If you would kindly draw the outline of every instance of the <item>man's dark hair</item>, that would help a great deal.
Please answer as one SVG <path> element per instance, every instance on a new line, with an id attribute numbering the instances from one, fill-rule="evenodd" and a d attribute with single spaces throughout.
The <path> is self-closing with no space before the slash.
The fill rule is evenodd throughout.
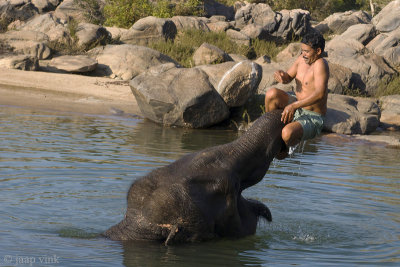
<path id="1" fill-rule="evenodd" d="M 324 53 L 325 44 L 325 40 L 321 34 L 317 31 L 311 31 L 313 32 L 309 32 L 304 35 L 301 42 L 312 47 L 315 51 L 318 48 L 320 48 L 322 53 L 323 51 Z"/>

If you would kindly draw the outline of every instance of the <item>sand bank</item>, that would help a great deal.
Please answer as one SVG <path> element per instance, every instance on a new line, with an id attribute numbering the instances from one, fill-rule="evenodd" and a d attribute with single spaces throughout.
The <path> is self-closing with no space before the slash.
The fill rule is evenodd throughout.
<path id="1" fill-rule="evenodd" d="M 141 113 L 127 81 L 119 81 L 107 78 L 99 77 L 91 77 L 82 75 L 24 71 L 11 69 L 0 68 L 0 105 L 8 105 L 37 108 L 59 111 L 67 111 L 94 114 L 111 114 L 118 110 L 131 114 L 140 115 Z"/>

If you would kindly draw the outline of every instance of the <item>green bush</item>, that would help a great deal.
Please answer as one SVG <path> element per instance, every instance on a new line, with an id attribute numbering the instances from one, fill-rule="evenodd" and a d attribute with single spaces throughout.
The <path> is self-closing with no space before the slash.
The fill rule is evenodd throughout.
<path id="1" fill-rule="evenodd" d="M 247 57 L 253 59 L 263 55 L 267 55 L 273 58 L 283 49 L 283 47 L 279 47 L 273 42 L 269 42 L 257 39 L 253 41 L 250 47 L 242 45 L 241 46 L 237 44 L 228 37 L 225 32 L 205 32 L 201 30 L 188 30 L 177 35 L 174 41 L 170 40 L 166 41 L 161 41 L 153 43 L 148 46 L 160 52 L 167 55 L 179 62 L 182 66 L 187 67 L 193 66 L 192 58 L 195 50 L 205 42 L 214 45 L 228 53 L 239 54 Z"/>
<path id="2" fill-rule="evenodd" d="M 178 15 L 193 15 L 200 16 L 204 14 L 202 0 L 190 0 L 180 1 L 176 3 L 173 3 L 169 0 L 156 1 L 152 2 L 148 0 L 106 0 L 106 4 L 103 11 L 105 20 L 105 25 L 110 26 L 115 26 L 125 28 L 129 28 L 139 19 L 149 16 L 154 16 L 164 18 L 166 18 Z"/>

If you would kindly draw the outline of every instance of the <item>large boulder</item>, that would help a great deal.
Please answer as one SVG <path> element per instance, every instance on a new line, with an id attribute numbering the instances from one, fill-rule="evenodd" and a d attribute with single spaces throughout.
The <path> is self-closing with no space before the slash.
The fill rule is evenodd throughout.
<path id="1" fill-rule="evenodd" d="M 115 77 L 125 80 L 129 80 L 135 77 L 141 73 L 152 67 L 166 63 L 172 63 L 176 65 L 179 64 L 169 57 L 153 49 L 141 46 L 126 44 L 120 45 L 108 45 L 104 47 L 99 47 L 89 51 L 89 54 L 97 60 L 98 64 L 97 71 L 99 75 Z"/>
<path id="2" fill-rule="evenodd" d="M 89 72 L 95 70 L 97 65 L 97 61 L 87 56 L 83 55 L 76 55 L 74 56 L 66 55 L 64 56 L 54 57 L 45 65 L 43 69 L 47 71 L 55 72 L 68 73 L 84 73 Z"/>
<path id="3" fill-rule="evenodd" d="M 388 33 L 381 33 L 369 43 L 366 47 L 378 55 L 382 56 L 388 64 L 394 68 L 400 68 L 400 26 L 398 29 Z"/>
<path id="4" fill-rule="evenodd" d="M 120 40 L 125 43 L 130 44 L 145 45 L 151 42 L 163 40 L 174 39 L 177 32 L 177 28 L 174 22 L 170 19 L 158 18 L 151 16 L 140 19 L 134 23 L 132 27 L 126 33 L 122 34 Z"/>
<path id="5" fill-rule="evenodd" d="M 176 126 L 192 128 L 198 128 L 207 127 L 218 123 L 228 118 L 229 114 L 229 109 L 222 98 L 210 83 L 207 74 L 198 68 L 177 68 L 172 62 L 155 67 L 131 80 L 130 85 L 137 102 L 142 113 L 145 117 L 155 122 L 170 126 Z"/>
<path id="6" fill-rule="evenodd" d="M 231 57 L 225 52 L 219 48 L 213 45 L 206 43 L 204 43 L 194 52 L 193 57 L 194 64 L 195 66 L 202 65 L 213 64 L 222 63 L 228 61 L 233 61 Z"/>
<path id="7" fill-rule="evenodd" d="M 400 126 L 400 95 L 392 95 L 388 96 L 384 96 L 379 98 L 379 103 L 381 107 L 382 111 L 382 113 L 380 121 L 387 124 L 392 125 Z"/>
<path id="8" fill-rule="evenodd" d="M 39 68 L 38 59 L 35 57 L 24 55 L 15 55 L 17 56 L 13 56 L 0 59 L 0 66 L 3 67 L 11 69 L 17 69 L 29 71 L 34 71 L 38 69 Z"/>
<path id="9" fill-rule="evenodd" d="M 4 1 L 0 1 L 0 21 L 8 23 L 19 20 L 22 21 L 26 21 L 32 17 L 38 14 L 37 8 L 34 6 L 30 0 L 20 0 L 8 1 L 2 0 Z"/>
<path id="10" fill-rule="evenodd" d="M 153 49 L 147 47 L 127 44 L 120 45 L 108 45 L 104 47 L 97 47 L 88 52 L 90 55 L 98 61 L 97 71 L 98 75 L 114 77 L 117 77 L 124 80 L 129 80 L 152 67 L 167 63 L 171 63 L 178 65 L 173 59 Z"/>
<path id="11" fill-rule="evenodd" d="M 325 117 L 324 124 L 324 131 L 333 132 L 343 134 L 369 134 L 376 130 L 380 123 L 380 109 L 376 102 L 370 99 L 365 98 L 345 96 L 344 95 L 328 94 L 328 110 Z"/>
<path id="12" fill-rule="evenodd" d="M 52 11 L 56 9 L 56 7 L 60 4 L 61 0 L 31 0 L 32 4 L 37 8 L 39 13 L 42 14 L 46 12 Z"/>
<path id="13" fill-rule="evenodd" d="M 80 23 L 80 22 L 93 23 L 98 24 L 96 23 L 102 20 L 102 13 L 101 11 L 105 5 L 106 1 L 102 0 L 93 0 L 89 1 L 83 0 L 63 0 L 57 7 L 54 13 L 56 17 L 66 21 L 72 19 Z"/>
<path id="14" fill-rule="evenodd" d="M 19 26 L 18 30 L 29 31 L 35 31 L 45 33 L 48 37 L 50 41 L 55 41 L 62 42 L 70 38 L 66 23 L 57 18 L 51 13 L 45 13 L 47 14 L 40 15 L 33 18 L 28 21 L 20 27 Z"/>
<path id="15" fill-rule="evenodd" d="M 227 105 L 230 107 L 238 107 L 244 105 L 256 92 L 262 76 L 262 70 L 261 66 L 253 62 L 246 60 L 247 61 L 235 62 L 229 62 L 213 65 L 205 65 L 198 67 L 204 71 L 209 76 L 209 80 L 217 91 L 222 97 Z"/>
<path id="16" fill-rule="evenodd" d="M 294 62 L 296 58 L 292 58 L 282 62 L 277 63 L 263 64 L 262 67 L 262 79 L 259 84 L 257 93 L 260 94 L 265 94 L 269 89 L 273 87 L 286 91 L 291 91 L 293 90 L 295 85 L 295 81 L 294 80 L 288 84 L 285 84 L 277 83 L 275 79 L 274 78 L 274 72 L 281 69 L 286 71 Z"/>
<path id="17" fill-rule="evenodd" d="M 341 37 L 345 39 L 352 39 L 357 41 L 363 44 L 363 45 L 367 45 L 370 41 L 376 37 L 377 33 L 377 32 L 374 25 L 370 24 L 356 24 L 351 26 L 346 30 L 346 31 L 341 34 Z"/>
<path id="18" fill-rule="evenodd" d="M 345 91 L 350 89 L 351 87 L 351 81 L 353 74 L 352 70 L 351 69 L 338 64 L 332 63 L 328 61 L 329 67 L 329 72 L 330 74 L 328 82 L 328 92 L 331 93 L 337 94 L 341 94 L 345 93 Z"/>
<path id="19" fill-rule="evenodd" d="M 239 31 L 234 30 L 232 29 L 228 29 L 226 32 L 227 36 L 238 45 L 240 46 L 241 45 L 250 46 L 250 40 L 249 36 L 246 35 Z"/>
<path id="20" fill-rule="evenodd" d="M 12 48 L 14 53 L 21 54 L 29 55 L 36 58 L 41 59 L 48 59 L 51 55 L 51 51 L 49 47 L 48 48 L 49 37 L 44 33 L 39 32 L 35 31 L 26 31 L 22 30 L 20 31 L 16 31 L 12 30 L 0 35 L 0 42 Z"/>
<path id="21" fill-rule="evenodd" d="M 210 30 L 207 25 L 207 19 L 199 17 L 191 16 L 175 16 L 170 19 L 173 21 L 176 26 L 177 31 L 193 30 L 201 30 L 207 32 L 211 31 Z"/>
<path id="22" fill-rule="evenodd" d="M 399 13 L 400 15 L 400 0 L 396 0 L 391 2 L 387 5 L 372 19 L 372 23 L 375 25 L 377 30 L 381 32 L 389 32 L 399 28 L 400 24 Z"/>
<path id="23" fill-rule="evenodd" d="M 86 49 L 94 47 L 98 45 L 104 45 L 111 39 L 111 35 L 104 27 L 97 25 L 83 22 L 78 24 L 76 31 L 77 43 L 78 47 L 84 48 Z"/>
<path id="24" fill-rule="evenodd" d="M 360 90 L 369 94 L 374 95 L 377 88 L 381 80 L 389 77 L 395 73 L 395 72 L 385 61 L 381 56 L 373 53 L 360 42 L 354 39 L 346 39 L 341 36 L 337 36 L 327 43 L 326 50 L 328 53 L 328 57 L 330 62 L 349 68 L 353 71 L 353 76 L 351 82 L 351 87 L 360 89 Z"/>
<path id="25" fill-rule="evenodd" d="M 336 34 L 340 34 L 346 31 L 350 26 L 358 24 L 371 24 L 371 18 L 369 14 L 364 11 L 347 11 L 345 12 L 341 12 L 335 13 L 331 15 L 326 18 L 321 22 L 315 26 L 315 30 L 316 28 L 320 33 L 333 32 Z"/>
<path id="26" fill-rule="evenodd" d="M 242 7 L 236 12 L 235 17 L 236 27 L 242 30 L 240 31 L 251 38 L 256 38 L 274 41 L 285 42 L 290 41 L 303 35 L 311 28 L 310 23 L 310 16 L 309 12 L 301 9 L 289 10 L 283 10 L 279 12 L 274 12 L 268 4 L 247 4 Z"/>

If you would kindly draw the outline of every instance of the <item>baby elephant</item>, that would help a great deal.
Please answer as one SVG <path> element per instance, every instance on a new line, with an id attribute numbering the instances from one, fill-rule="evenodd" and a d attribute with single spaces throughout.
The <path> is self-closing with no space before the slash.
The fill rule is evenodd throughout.
<path id="1" fill-rule="evenodd" d="M 153 240 L 163 242 L 167 245 L 177 243 L 202 241 L 220 237 L 232 237 L 236 238 L 254 234 L 260 217 L 272 221 L 269 208 L 259 201 L 244 198 L 241 194 L 243 190 L 257 183 L 263 178 L 269 167 L 270 163 L 276 155 L 285 146 L 281 137 L 281 132 L 284 125 L 281 121 L 281 110 L 276 110 L 265 114 L 257 120 L 248 131 L 236 140 L 230 143 L 209 148 L 186 155 L 169 165 L 154 170 L 145 176 L 138 179 L 131 185 L 127 197 L 127 211 L 123 220 L 106 231 L 103 235 L 113 240 Z"/>

